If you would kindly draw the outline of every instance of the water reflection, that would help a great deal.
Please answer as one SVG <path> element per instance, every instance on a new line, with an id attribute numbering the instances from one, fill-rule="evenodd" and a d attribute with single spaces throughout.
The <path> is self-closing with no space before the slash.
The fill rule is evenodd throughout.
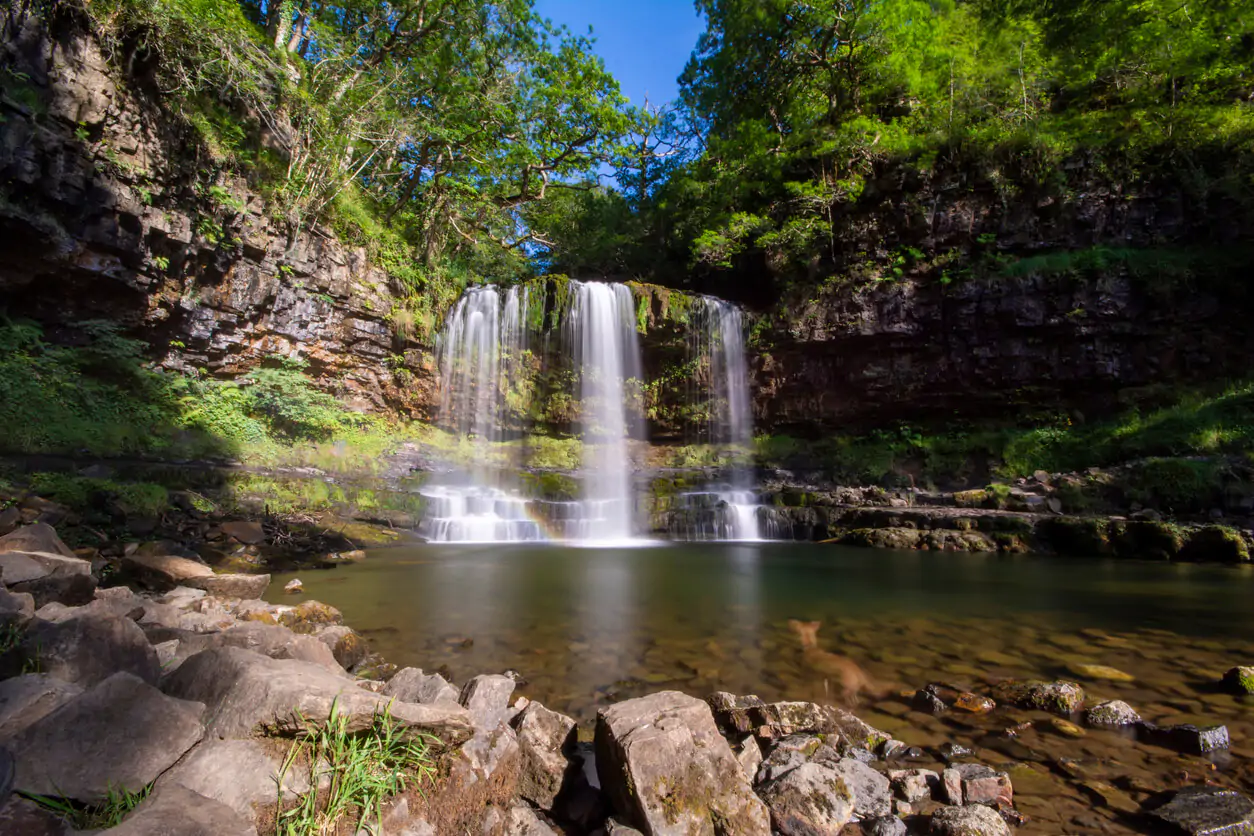
<path id="1" fill-rule="evenodd" d="M 936 676 L 974 675 L 971 671 L 1049 675 L 1067 663 L 1055 643 L 1086 628 L 1125 632 L 1153 626 L 1186 637 L 1219 638 L 1239 646 L 1254 636 L 1254 616 L 1246 605 L 1253 581 L 1250 572 L 1234 568 L 1103 561 L 1058 561 L 1031 557 L 850 550 L 827 546 L 711 543 L 641 549 L 566 549 L 543 545 L 418 547 L 377 551 L 359 566 L 302 574 L 306 595 L 334 605 L 394 663 L 445 671 L 458 682 L 476 673 L 518 669 L 529 682 L 526 694 L 587 719 L 599 704 L 668 686 L 702 695 L 718 688 L 782 698 L 815 697 L 815 688 L 786 619 L 821 621 L 823 647 L 852 657 L 882 679 L 916 685 Z M 1111 658 L 1109 648 L 1071 636 L 1065 653 L 1132 667 L 1157 664 L 1147 656 Z M 278 576 L 275 591 L 290 578 Z"/>

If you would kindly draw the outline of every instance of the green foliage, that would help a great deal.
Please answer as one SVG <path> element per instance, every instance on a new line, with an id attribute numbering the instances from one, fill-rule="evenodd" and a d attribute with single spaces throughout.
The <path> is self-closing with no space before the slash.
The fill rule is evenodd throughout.
<path id="1" fill-rule="evenodd" d="M 1203 512 L 1222 504 L 1220 468 L 1214 461 L 1202 459 L 1158 458 L 1146 461 L 1133 468 L 1127 479 L 1129 498 L 1144 505 L 1167 509 L 1177 513 L 1186 511 Z"/>
<path id="2" fill-rule="evenodd" d="M 97 830 L 115 827 L 121 823 L 123 818 L 143 801 L 153 789 L 151 784 L 133 792 L 121 787 L 111 787 L 107 792 L 105 800 L 95 805 L 83 805 L 70 799 L 19 791 L 18 794 L 64 819 L 75 830 Z"/>
<path id="3" fill-rule="evenodd" d="M 284 810 L 281 792 L 277 802 L 280 810 L 276 823 L 276 836 L 307 836 L 337 832 L 341 822 L 350 822 L 354 831 L 380 825 L 383 803 L 391 797 L 410 788 L 419 790 L 435 776 L 430 750 L 435 739 L 405 731 L 391 716 L 390 707 L 376 714 L 370 729 L 359 733 L 349 732 L 348 715 L 333 704 L 326 723 L 309 731 L 291 747 L 280 772 L 280 783 L 291 769 L 300 768 L 308 771 L 308 784 L 313 788 L 301 795 L 294 807 Z M 319 791 L 320 781 L 330 783 L 325 791 Z"/>

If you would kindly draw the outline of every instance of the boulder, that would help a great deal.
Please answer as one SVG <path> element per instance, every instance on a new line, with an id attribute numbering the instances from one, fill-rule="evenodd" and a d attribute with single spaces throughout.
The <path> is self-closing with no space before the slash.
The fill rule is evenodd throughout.
<path id="1" fill-rule="evenodd" d="M 897 797 L 907 802 L 912 803 L 931 798 L 940 787 L 940 776 L 932 770 L 920 769 L 890 770 L 887 776 Z"/>
<path id="2" fill-rule="evenodd" d="M 258 545 L 266 542 L 266 536 L 261 523 L 254 521 L 231 521 L 221 524 L 221 529 L 224 534 L 246 545 Z"/>
<path id="3" fill-rule="evenodd" d="M 1011 830 L 999 813 L 989 807 L 975 805 L 959 807 L 944 807 L 937 810 L 932 817 L 929 832 L 935 836 L 1011 836 Z"/>
<path id="4" fill-rule="evenodd" d="M 288 733 L 323 726 L 334 702 L 337 711 L 348 714 L 348 731 L 361 731 L 373 725 L 375 715 L 388 709 L 400 728 L 435 735 L 450 746 L 463 742 L 472 734 L 469 712 L 457 706 L 424 706 L 397 702 L 357 687 L 354 679 L 318 664 L 294 659 L 273 659 L 242 648 L 227 647 L 208 650 L 191 657 L 166 678 L 163 688 L 173 696 L 205 703 L 209 708 L 209 729 L 221 737 L 247 737 L 258 731 L 270 730 Z"/>
<path id="5" fill-rule="evenodd" d="M 157 789 L 116 827 L 106 831 L 112 836 L 213 836 L 258 836 L 255 827 L 227 805 L 202 795 L 177 784 L 171 784 Z"/>
<path id="6" fill-rule="evenodd" d="M 734 750 L 737 761 L 741 764 L 742 769 L 751 783 L 755 781 L 756 774 L 763 761 L 763 757 L 761 747 L 755 737 L 751 735 L 747 735 Z"/>
<path id="7" fill-rule="evenodd" d="M 1094 726 L 1101 726 L 1122 727 L 1131 726 L 1141 722 L 1141 717 L 1129 704 L 1120 700 L 1109 700 L 1101 703 L 1088 709 L 1084 715 L 1084 719 L 1087 724 Z"/>
<path id="8" fill-rule="evenodd" d="M 283 627 L 255 622 L 245 622 L 217 634 L 210 634 L 192 645 L 201 644 L 205 650 L 212 646 L 237 647 L 253 651 L 273 659 L 293 659 L 314 663 L 338 672 L 343 669 L 325 644 L 312 636 L 297 634 Z"/>
<path id="9" fill-rule="evenodd" d="M 1187 754 L 1204 755 L 1216 751 L 1228 749 L 1230 744 L 1228 730 L 1222 725 L 1203 728 L 1190 724 L 1160 726 L 1142 721 L 1137 727 L 1137 736 L 1140 740 Z"/>
<path id="10" fill-rule="evenodd" d="M 665 691 L 616 704 L 599 712 L 595 736 L 597 767 L 602 787 L 619 815 L 648 834 L 683 834 L 716 832 L 731 836 L 746 834 L 770 834 L 770 819 L 763 803 L 755 796 L 731 750 L 717 728 L 710 708 L 704 702 L 674 691 Z"/>
<path id="11" fill-rule="evenodd" d="M 509 701 L 515 687 L 514 679 L 501 675 L 481 675 L 473 678 L 464 685 L 459 696 L 459 701 L 470 713 L 476 727 L 490 729 L 502 721 L 509 708 Z"/>
<path id="12" fill-rule="evenodd" d="M 7 796 L 7 801 L 0 797 L 0 833 L 18 836 L 76 836 L 80 831 L 75 831 L 65 819 L 26 799 L 15 794 Z"/>
<path id="13" fill-rule="evenodd" d="M 1222 681 L 1223 686 L 1230 692 L 1239 695 L 1254 694 L 1254 667 L 1246 666 L 1238 666 L 1230 669 L 1224 674 Z"/>
<path id="14" fill-rule="evenodd" d="M 246 599 L 258 599 L 264 594 L 270 583 L 271 578 L 270 574 L 212 573 L 208 575 L 186 578 L 181 582 L 190 587 L 204 590 L 209 594 L 225 598 Z"/>
<path id="15" fill-rule="evenodd" d="M 24 625 L 33 617 L 36 608 L 33 596 L 29 593 L 13 593 L 0 586 L 0 628 L 12 625 Z"/>
<path id="16" fill-rule="evenodd" d="M 24 526 L 0 537 L 0 552 L 40 552 L 74 558 L 73 551 L 58 537 L 54 528 L 46 523 L 38 522 Z"/>
<path id="17" fill-rule="evenodd" d="M 0 680 L 0 741 L 7 740 L 82 693 L 83 688 L 78 685 L 57 679 L 45 673 L 35 673 Z"/>
<path id="18" fill-rule="evenodd" d="M 302 602 L 294 607 L 284 607 L 279 609 L 278 614 L 279 623 L 297 632 L 315 634 L 326 625 L 338 625 L 343 623 L 343 617 L 339 610 L 331 606 L 315 600 Z"/>
<path id="19" fill-rule="evenodd" d="M 968 805 L 975 804 L 998 806 L 1003 805 L 1010 806 L 1013 802 L 1013 787 L 1009 776 L 1005 773 L 996 771 L 982 764 L 967 763 L 955 765 L 952 770 L 958 773 L 961 779 L 963 803 Z"/>
<path id="20" fill-rule="evenodd" d="M 28 628 L 20 646 L 22 654 L 28 659 L 37 660 L 40 670 L 54 677 L 87 688 L 104 681 L 120 671 L 129 673 L 151 684 L 156 684 L 161 673 L 157 655 L 141 628 L 129 619 L 115 616 L 88 614 L 53 623 L 33 622 Z"/>
<path id="21" fill-rule="evenodd" d="M 6 535 L 15 530 L 21 522 L 22 518 L 20 510 L 15 506 L 9 506 L 0 510 L 0 536 Z"/>
<path id="22" fill-rule="evenodd" d="M 365 659 L 368 653 L 368 647 L 364 638 L 349 627 L 341 625 L 331 625 L 318 630 L 315 637 L 329 648 L 339 665 L 345 669 L 351 669 Z M 456 702 L 457 695 L 454 690 L 453 701 Z M 412 702 L 420 702 L 420 700 L 405 700 Z"/>
<path id="23" fill-rule="evenodd" d="M 861 820 L 861 829 L 864 836 L 907 836 L 908 831 L 906 825 L 901 819 L 894 816 L 882 816 L 873 818 Z"/>
<path id="24" fill-rule="evenodd" d="M 400 670 L 389 680 L 384 688 L 383 693 L 403 701 L 424 704 L 446 703 L 459 704 L 460 692 L 438 674 L 424 674 L 421 669 L 407 667 Z"/>
<path id="25" fill-rule="evenodd" d="M 309 790 L 302 770 L 290 769 L 284 774 L 280 760 L 266 753 L 259 741 L 248 739 L 221 739 L 210 737 L 200 742 L 183 759 L 160 778 L 156 786 L 158 790 L 174 784 L 224 804 L 246 819 L 253 820 L 256 814 L 255 805 L 262 806 L 275 804 L 281 773 L 283 795 L 286 800 Z"/>
<path id="26" fill-rule="evenodd" d="M 753 732 L 756 724 L 750 714 L 750 709 L 765 709 L 766 703 L 755 695 L 736 696 L 726 692 L 716 692 L 707 699 L 719 726 L 728 734 L 735 736 Z"/>
<path id="27" fill-rule="evenodd" d="M 761 738 L 769 740 L 799 733 L 822 734 L 830 738 L 838 734 L 843 747 L 853 747 L 871 751 L 878 750 L 891 736 L 870 726 L 846 710 L 837 707 L 805 702 L 780 702 L 768 704 L 753 696 L 737 697 L 721 692 L 710 697 L 710 704 L 722 727 L 735 736 L 751 732 Z"/>
<path id="28" fill-rule="evenodd" d="M 932 714 L 940 714 L 950 710 L 974 714 L 983 714 L 992 711 L 997 705 L 992 699 L 941 683 L 931 683 L 915 693 L 911 706 L 917 710 Z"/>
<path id="29" fill-rule="evenodd" d="M 862 762 L 849 758 L 845 758 L 832 762 L 823 757 L 825 749 L 815 755 L 815 760 L 830 768 L 840 779 L 852 794 L 855 814 L 860 817 L 888 816 L 891 812 L 891 801 L 890 780 L 881 773 Z"/>
<path id="30" fill-rule="evenodd" d="M 0 552 L 0 578 L 7 586 L 44 577 L 51 573 L 51 569 L 27 553 L 15 551 Z"/>
<path id="31" fill-rule="evenodd" d="M 12 592 L 31 594 L 35 607 L 42 607 L 52 602 L 72 606 L 79 606 L 92 602 L 98 581 L 89 573 L 90 564 L 85 561 L 80 561 L 81 565 L 68 564 L 57 567 L 42 577 L 11 585 Z M 58 557 L 58 560 L 67 561 L 72 559 Z"/>
<path id="32" fill-rule="evenodd" d="M 1079 712 L 1084 706 L 1085 693 L 1081 686 L 1074 682 L 1059 680 L 1053 682 L 1008 680 L 997 685 L 994 690 L 994 696 L 999 702 L 1011 704 L 1021 708 L 1041 710 L 1064 716 L 1068 716 Z"/>
<path id="33" fill-rule="evenodd" d="M 210 567 L 191 559 L 170 555 L 145 553 L 141 551 L 122 557 L 122 566 L 148 587 L 158 590 L 171 590 L 180 586 L 191 586 L 190 581 L 210 577 L 214 574 Z"/>
<path id="34" fill-rule="evenodd" d="M 806 763 L 761 787 L 759 792 L 770 811 L 770 820 L 774 830 L 786 836 L 836 836 L 854 815 L 854 799 L 849 789 L 837 774 L 828 767 L 815 763 Z"/>
<path id="35" fill-rule="evenodd" d="M 111 789 L 122 787 L 135 791 L 150 783 L 182 757 L 205 734 L 201 721 L 205 705 L 168 697 L 131 673 L 119 672 L 28 726 L 8 743 L 18 760 L 18 789 L 31 793 L 63 796 L 87 803 L 101 801 Z"/>
<path id="36" fill-rule="evenodd" d="M 522 757 L 518 792 L 520 796 L 542 810 L 550 810 L 573 766 L 567 755 L 575 740 L 575 720 L 553 711 L 536 702 L 530 702 L 513 721 Z"/>
<path id="37" fill-rule="evenodd" d="M 1149 816 L 1174 832 L 1191 836 L 1240 836 L 1244 834 L 1254 833 L 1254 801 L 1238 791 L 1216 787 L 1190 787 L 1177 791 L 1167 803 L 1150 812 Z"/>
<path id="38" fill-rule="evenodd" d="M 539 818 L 537 814 L 528 807 L 519 805 L 511 808 L 505 817 L 504 824 L 504 836 L 558 836 L 558 832 Z"/>

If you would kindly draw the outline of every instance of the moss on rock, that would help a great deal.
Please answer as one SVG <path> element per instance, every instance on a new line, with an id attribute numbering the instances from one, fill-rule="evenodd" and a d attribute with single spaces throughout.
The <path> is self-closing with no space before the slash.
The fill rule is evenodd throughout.
<path id="1" fill-rule="evenodd" d="M 1250 561 L 1249 547 L 1239 531 L 1229 527 L 1215 525 L 1205 527 L 1194 532 L 1189 538 L 1179 553 L 1179 559 L 1189 561 L 1204 561 L 1233 563 Z"/>

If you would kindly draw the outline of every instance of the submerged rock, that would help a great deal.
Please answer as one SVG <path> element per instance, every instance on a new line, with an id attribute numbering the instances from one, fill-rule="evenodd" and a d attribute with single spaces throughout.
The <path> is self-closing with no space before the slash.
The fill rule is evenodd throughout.
<path id="1" fill-rule="evenodd" d="M 769 835 L 771 822 L 764 803 L 755 796 L 727 741 L 719 733 L 710 708 L 703 702 L 674 691 L 665 691 L 616 704 L 598 712 L 595 743 L 599 778 L 618 815 L 650 834 L 677 834 L 721 832 L 727 836 Z"/>
<path id="2" fill-rule="evenodd" d="M 1130 674 L 1112 667 L 1096 664 L 1072 663 L 1066 668 L 1069 672 L 1079 677 L 1092 680 L 1099 680 L 1117 682 L 1133 682 L 1135 678 Z"/>
<path id="3" fill-rule="evenodd" d="M 1152 818 L 1173 828 L 1175 832 L 1192 836 L 1243 836 L 1254 832 L 1254 801 L 1237 791 L 1212 787 L 1190 787 L 1177 791 L 1169 802 L 1150 813 Z"/>
<path id="4" fill-rule="evenodd" d="M 942 683 L 931 683 L 915 693 L 911 705 L 917 710 L 933 714 L 941 714 L 950 709 L 975 714 L 985 714 L 996 708 L 995 700 Z"/>
<path id="5" fill-rule="evenodd" d="M 1226 726 L 1221 725 L 1201 728 L 1191 724 L 1160 726 L 1143 721 L 1137 728 L 1137 737 L 1143 741 L 1168 748 L 1187 754 L 1202 755 L 1229 748 L 1229 735 Z"/>
<path id="6" fill-rule="evenodd" d="M 1085 692 L 1079 684 L 1070 681 L 1058 680 L 1053 682 L 1009 680 L 996 685 L 993 696 L 1000 702 L 1007 703 L 1022 708 L 1041 710 L 1060 715 L 1067 716 L 1077 713 L 1082 709 L 1085 701 Z"/>
<path id="7" fill-rule="evenodd" d="M 1138 712 L 1125 702 L 1120 700 L 1112 700 L 1101 703 L 1087 710 L 1084 715 L 1084 719 L 1087 724 L 1094 726 L 1106 726 L 1121 727 L 1132 726 L 1142 721 Z"/>

